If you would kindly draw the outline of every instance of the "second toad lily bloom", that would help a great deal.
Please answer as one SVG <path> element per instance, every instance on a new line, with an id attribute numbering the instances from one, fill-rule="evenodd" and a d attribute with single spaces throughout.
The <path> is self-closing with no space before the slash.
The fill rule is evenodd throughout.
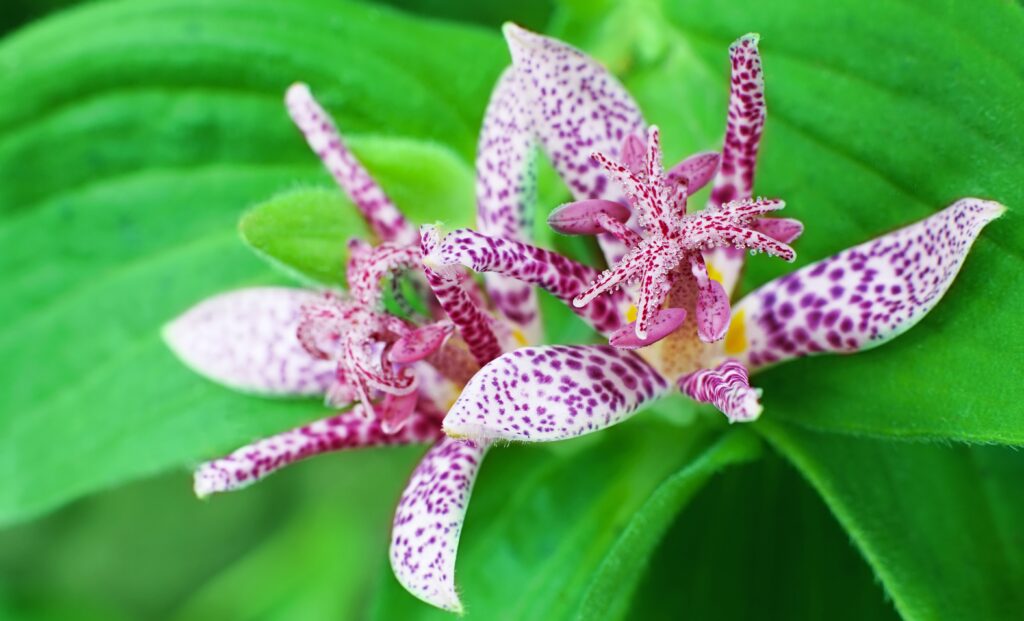
<path id="1" fill-rule="evenodd" d="M 744 255 L 735 246 L 755 247 L 790 259 L 787 243 L 803 231 L 793 220 L 759 218 L 778 203 L 751 198 L 754 165 L 765 114 L 761 68 L 755 36 L 747 35 L 731 46 L 732 74 L 728 123 L 721 158 L 709 158 L 717 168 L 712 175 L 695 155 L 665 175 L 681 182 L 669 191 L 682 193 L 714 177 L 710 212 L 742 213 L 743 243 L 712 244 L 712 261 L 721 261 L 724 272 L 716 273 L 721 288 L 706 284 L 701 253 L 692 254 L 693 284 L 681 287 L 651 259 L 657 279 L 639 284 L 641 293 L 658 302 L 667 289 L 667 309 L 654 304 L 646 330 L 625 323 L 618 312 L 628 305 L 628 296 L 620 289 L 599 297 L 588 295 L 585 268 L 565 266 L 568 260 L 552 252 L 467 231 L 454 231 L 441 245 L 439 256 L 479 271 L 496 272 L 542 286 L 567 303 L 617 347 L 602 345 L 528 347 L 503 355 L 476 373 L 444 420 L 445 432 L 456 437 L 534 441 L 558 440 L 591 432 L 622 421 L 643 405 L 676 386 L 693 399 L 715 405 L 732 421 L 751 421 L 760 415 L 759 391 L 749 385 L 749 372 L 801 355 L 831 352 L 851 353 L 879 345 L 912 327 L 936 304 L 952 282 L 982 228 L 1004 210 L 998 203 L 965 198 L 934 216 L 811 265 L 761 287 L 736 303 L 729 322 L 717 312 L 736 280 Z M 628 177 L 625 202 L 614 189 L 614 177 L 655 172 L 657 131 L 651 131 L 646 156 L 639 146 L 636 106 L 624 88 L 595 61 L 565 44 L 509 25 L 505 30 L 522 90 L 533 99 L 532 129 L 579 201 L 551 214 L 554 227 L 568 233 L 610 233 L 630 247 L 641 248 L 642 236 L 631 227 L 634 215 L 626 206 L 644 208 L 643 191 Z M 629 254 L 609 255 L 612 270 L 590 290 L 601 290 L 619 274 L 624 281 L 634 273 Z M 645 232 L 670 224 L 637 212 Z M 597 160 L 619 160 L 599 167 L 590 159 L 594 149 L 603 154 Z M 603 310 L 589 307 L 604 300 Z"/>
<path id="2" fill-rule="evenodd" d="M 474 372 L 511 346 L 514 329 L 492 319 L 477 303 L 482 297 L 461 267 L 425 271 L 436 298 L 427 300 L 435 317 L 403 318 L 387 313 L 383 306 L 382 281 L 405 269 L 422 274 L 422 252 L 432 252 L 429 226 L 421 248 L 420 235 L 347 148 L 330 119 L 303 84 L 296 84 L 288 92 L 286 100 L 290 114 L 312 148 L 364 216 L 380 243 L 375 247 L 361 240 L 349 241 L 348 291 L 321 293 L 286 287 L 260 287 L 229 292 L 201 302 L 165 328 L 167 344 L 194 370 L 214 380 L 243 391 L 276 396 L 322 395 L 331 407 L 352 406 L 347 411 L 247 445 L 229 455 L 200 465 L 195 473 L 195 492 L 200 496 L 243 488 L 294 462 L 325 452 L 383 445 L 432 443 L 401 496 L 393 523 L 390 557 L 396 578 L 411 593 L 430 604 L 452 611 L 462 610 L 454 579 L 456 551 L 474 480 L 489 445 L 488 441 L 462 441 L 443 436 L 441 425 L 442 415 Z M 499 198 L 481 190 L 481 212 L 496 213 Z M 495 159 L 495 141 L 481 141 L 481 157 Z M 498 100 L 492 106 L 486 124 L 504 126 L 491 117 L 509 104 Z M 507 182 L 492 175 L 486 179 L 493 187 Z M 501 174 L 515 175 L 504 165 Z"/>

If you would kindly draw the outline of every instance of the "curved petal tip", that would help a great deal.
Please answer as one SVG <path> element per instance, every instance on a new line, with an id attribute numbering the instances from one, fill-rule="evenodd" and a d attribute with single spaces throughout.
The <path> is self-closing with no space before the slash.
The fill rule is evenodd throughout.
<path id="1" fill-rule="evenodd" d="M 434 606 L 461 615 L 463 607 L 456 591 L 454 574 L 460 535 L 474 482 L 488 445 L 443 438 L 431 448 L 417 467 L 400 499 L 393 523 L 390 560 L 395 577 L 403 587 L 416 597 Z"/>

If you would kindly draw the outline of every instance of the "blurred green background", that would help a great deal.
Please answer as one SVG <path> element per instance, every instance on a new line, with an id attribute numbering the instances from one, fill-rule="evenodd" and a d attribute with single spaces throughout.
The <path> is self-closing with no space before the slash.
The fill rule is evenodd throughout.
<path id="1" fill-rule="evenodd" d="M 497 29 L 506 20 L 557 34 L 594 53 L 625 78 L 650 118 L 662 125 L 669 158 L 718 145 L 724 120 L 727 43 L 748 30 L 763 33 L 770 109 L 759 187 L 786 198 L 809 230 L 799 249 L 802 264 L 926 215 L 965 194 L 997 198 L 1012 209 L 979 243 L 952 294 L 921 327 L 883 351 L 773 370 L 763 377 L 770 420 L 761 459 L 722 470 L 670 523 L 665 539 L 637 576 L 636 595 L 623 619 L 896 619 L 892 598 L 915 618 L 1001 618 L 1024 594 L 1023 462 L 1013 449 L 961 443 L 1024 445 L 1019 321 L 1021 234 L 1024 60 L 1019 44 L 1024 22 L 1017 3 L 787 0 L 778 4 L 705 0 L 604 2 L 527 0 L 513 3 L 394 0 L 376 5 L 325 0 L 153 0 L 102 2 L 7 0 L 0 9 L 0 171 L 0 265 L 7 290 L 1 303 L 0 407 L 0 617 L 12 619 L 444 619 L 400 589 L 385 562 L 391 511 L 422 449 L 402 448 L 323 456 L 286 470 L 245 491 L 198 502 L 191 493 L 190 465 L 323 412 L 318 404 L 269 402 L 238 396 L 193 376 L 170 356 L 156 335 L 159 325 L 207 295 L 231 286 L 286 282 L 238 241 L 235 224 L 246 209 L 284 190 L 330 184 L 287 121 L 279 97 L 290 80 L 309 80 L 387 189 L 429 220 L 430 206 L 411 204 L 424 194 L 472 209 L 472 153 L 489 88 L 508 59 Z M 605 550 L 661 481 L 710 447 L 725 427 L 716 415 L 677 399 L 608 433 L 556 446 L 502 448 L 488 456 L 468 515 L 458 574 L 471 619 L 570 619 Z M 754 261 L 747 287 L 790 268 Z M 548 182 L 546 208 L 565 194 Z M 428 176 L 436 170 L 453 170 L 442 183 Z"/>

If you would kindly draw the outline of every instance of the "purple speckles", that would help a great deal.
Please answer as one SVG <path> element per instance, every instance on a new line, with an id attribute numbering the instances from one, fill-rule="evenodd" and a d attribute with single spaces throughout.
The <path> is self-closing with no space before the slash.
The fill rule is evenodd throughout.
<path id="1" fill-rule="evenodd" d="M 830 328 L 835 325 L 841 316 L 842 312 L 840 309 L 832 309 L 825 314 L 823 323 L 826 328 Z"/>
<path id="2" fill-rule="evenodd" d="M 458 229 L 439 241 L 436 251 L 430 255 L 435 258 L 433 269 L 440 271 L 439 267 L 461 265 L 482 273 L 496 273 L 533 285 L 539 285 L 560 299 L 569 301 L 586 288 L 589 283 L 597 277 L 598 271 L 551 251 L 513 240 L 496 237 L 490 237 L 468 229 Z M 573 309 L 599 332 L 608 334 L 623 325 L 623 309 L 626 299 L 625 293 L 620 291 L 610 297 L 610 303 Z"/>
<path id="3" fill-rule="evenodd" d="M 429 451 L 414 472 L 399 502 L 393 523 L 390 559 L 395 576 L 406 589 L 423 600 L 450 611 L 461 612 L 462 606 L 455 590 L 454 571 L 459 539 L 470 495 L 480 463 L 489 445 L 485 442 L 467 442 L 445 437 Z"/>
<path id="4" fill-rule="evenodd" d="M 361 164 L 347 148 L 330 117 L 316 101 L 305 84 L 297 83 L 288 88 L 286 96 L 287 109 L 293 121 L 302 132 L 309 146 L 321 159 L 324 165 L 362 213 L 367 222 L 382 241 L 409 244 L 417 242 L 416 231 Z"/>
<path id="5" fill-rule="evenodd" d="M 498 81 L 485 114 L 477 151 L 476 168 L 477 226 L 482 233 L 517 240 L 527 239 L 531 228 L 532 207 L 536 199 L 536 179 L 532 119 L 528 108 L 521 99 L 517 77 L 512 69 L 507 69 Z M 536 294 L 530 285 L 496 274 L 487 274 L 485 278 L 485 286 L 494 305 L 508 320 L 531 332 L 535 331 L 538 319 Z"/>
<path id="6" fill-rule="evenodd" d="M 508 23 L 504 30 L 522 93 L 532 106 L 532 119 L 542 146 L 577 200 L 592 198 L 615 200 L 621 199 L 620 190 L 609 183 L 604 171 L 590 161 L 590 152 L 599 151 L 618 157 L 625 136 L 643 132 L 646 125 L 634 100 L 616 78 L 590 57 L 560 41 L 533 33 Z M 601 240 L 609 259 L 615 260 L 625 252 L 614 238 L 603 236 Z"/>
<path id="7" fill-rule="evenodd" d="M 741 421 L 745 422 L 755 420 L 762 413 L 762 407 L 759 402 L 760 390 L 750 387 L 747 369 L 739 361 L 728 359 L 713 369 L 703 369 L 682 377 L 678 382 L 680 390 L 695 401 L 713 404 L 733 422 Z"/>
<path id="8" fill-rule="evenodd" d="M 618 422 L 629 416 L 642 404 L 662 394 L 668 387 L 667 382 L 653 369 L 634 354 L 608 346 L 553 346 L 520 350 L 528 352 L 525 359 L 504 355 L 486 366 L 471 380 L 444 420 L 445 431 L 452 435 L 471 438 L 545 441 L 563 439 L 594 431 Z M 563 372 L 555 383 L 534 382 L 534 374 L 529 372 L 526 382 L 519 378 L 525 364 L 546 374 L 554 373 L 550 363 L 555 360 L 561 360 Z M 485 394 L 495 395 L 503 401 L 517 404 L 523 410 L 515 417 L 494 407 L 483 398 Z M 529 416 L 531 423 L 525 424 L 522 415 Z M 517 369 L 511 374 L 504 373 L 507 368 Z"/>
<path id="9" fill-rule="evenodd" d="M 168 345 L 186 364 L 207 377 L 239 390 L 270 395 L 321 395 L 333 383 L 335 362 L 315 359 L 306 352 L 294 336 L 302 318 L 302 306 L 318 302 L 321 297 L 310 291 L 280 287 L 260 287 L 227 292 L 208 299 L 197 305 L 166 326 L 162 334 Z"/>
<path id="10" fill-rule="evenodd" d="M 215 493 L 243 488 L 290 464 L 322 453 L 358 447 L 431 442 L 441 435 L 435 418 L 428 414 L 414 413 L 398 432 L 389 434 L 382 431 L 381 420 L 375 419 L 358 404 L 351 411 L 270 437 L 241 448 L 227 456 L 201 464 L 194 473 L 194 489 L 197 496 L 202 497 Z"/>
<path id="11" fill-rule="evenodd" d="M 794 275 L 804 284 L 803 291 L 818 293 L 818 299 L 809 307 L 801 302 L 795 313 L 789 314 L 790 277 L 769 283 L 746 297 L 736 309 L 744 312 L 749 346 L 742 359 L 756 367 L 793 357 L 829 351 L 847 353 L 876 346 L 901 333 L 918 321 L 934 306 L 952 283 L 972 244 L 983 227 L 1004 210 L 999 204 L 975 199 L 964 199 L 929 218 L 800 270 Z"/>

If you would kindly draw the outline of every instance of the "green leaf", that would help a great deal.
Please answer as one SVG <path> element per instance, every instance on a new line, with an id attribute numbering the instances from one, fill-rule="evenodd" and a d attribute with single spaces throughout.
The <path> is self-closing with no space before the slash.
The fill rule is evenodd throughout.
<path id="1" fill-rule="evenodd" d="M 394 504 L 423 447 L 408 447 L 395 450 L 351 452 L 318 459 L 299 468 L 278 484 L 291 486 L 294 496 L 288 521 L 231 565 L 226 567 L 197 590 L 171 618 L 180 621 L 232 618 L 288 620 L 361 618 L 366 602 L 366 591 L 373 587 L 379 570 L 386 566 L 389 531 Z M 357 499 L 358 510 L 353 510 L 353 499 Z"/>
<path id="2" fill-rule="evenodd" d="M 721 425 L 717 419 L 696 421 L 684 427 L 659 421 L 649 414 L 587 440 L 559 445 L 549 452 L 542 448 L 494 449 L 489 455 L 474 492 L 460 546 L 458 583 L 469 619 L 507 620 L 520 619 L 575 619 L 581 612 L 582 595 L 599 567 L 604 581 L 621 568 L 640 566 L 660 534 L 692 493 L 722 466 L 754 457 L 758 441 L 750 435 L 729 436 L 719 441 Z M 447 619 L 448 614 L 416 601 L 389 575 L 376 602 L 374 619 Z M 668 475 L 681 470 L 665 488 L 662 483 Z M 651 522 L 652 532 L 640 533 L 645 521 Z"/>
<path id="3" fill-rule="evenodd" d="M 487 96 L 507 57 L 498 35 L 443 23 L 420 21 L 387 10 L 328 0 L 281 3 L 274 0 L 144 0 L 92 4 L 38 23 L 0 43 L 0 63 L 6 70 L 0 89 L 0 144 L 0 277 L 4 282 L 0 318 L 0 524 L 39 514 L 78 496 L 136 478 L 194 462 L 324 413 L 319 403 L 263 400 L 240 396 L 193 375 L 169 353 L 157 334 L 162 324 L 205 297 L 228 288 L 281 281 L 237 239 L 237 219 L 247 207 L 289 188 L 332 182 L 286 117 L 282 101 L 284 89 L 295 80 L 308 81 L 354 143 L 363 143 L 371 171 L 402 154 L 442 154 L 393 176 L 388 191 L 408 203 L 421 190 L 444 205 L 471 204 L 465 184 Z M 449 194 L 443 178 L 405 187 L 415 176 L 446 170 L 456 190 Z"/>
<path id="4" fill-rule="evenodd" d="M 1016 284 L 1024 255 L 1024 186 L 1019 179 L 1024 149 L 1024 46 L 1006 46 L 1003 42 L 1024 40 L 1024 9 L 1019 3 L 990 0 L 975 2 L 860 0 L 787 0 L 780 2 L 697 0 L 693 2 L 633 2 L 620 6 L 614 18 L 563 17 L 563 30 L 623 71 L 649 121 L 660 124 L 669 162 L 696 150 L 719 147 L 725 123 L 729 43 L 748 31 L 760 32 L 769 110 L 755 192 L 787 200 L 785 216 L 802 219 L 807 230 L 796 243 L 799 267 L 934 213 L 962 196 L 980 196 L 1006 203 L 1010 212 L 985 230 L 946 297 L 918 326 L 886 346 L 853 356 L 804 360 L 780 366 L 754 379 L 765 391 L 765 416 L 781 418 L 816 429 L 892 437 L 941 438 L 1024 445 L 1024 386 L 1010 362 L 1024 357 L 1021 338 L 1024 290 Z M 794 268 L 759 256 L 749 261 L 747 289 Z M 627 36 L 648 31 L 656 23 L 658 37 Z"/>
<path id="5" fill-rule="evenodd" d="M 693 499 L 676 521 L 652 559 L 626 618 L 650 621 L 674 621 L 678 619 L 713 619 L 717 621 L 760 619 L 854 621 L 899 619 L 898 615 L 865 561 L 818 495 L 789 463 L 770 450 L 765 457 L 748 465 L 727 469 Z"/>
<path id="6" fill-rule="evenodd" d="M 369 232 L 365 222 L 356 208 L 337 188 L 310 188 L 288 191 L 256 206 L 244 214 L 239 224 L 242 239 L 267 260 L 298 280 L 316 283 L 344 284 L 345 267 L 347 260 L 347 246 L 342 240 L 352 237 L 368 238 Z"/>
<path id="7" fill-rule="evenodd" d="M 254 207 L 243 216 L 238 228 L 244 240 L 260 254 L 289 274 L 313 283 L 344 284 L 344 269 L 347 258 L 346 240 L 353 238 L 373 239 L 361 215 L 340 189 L 336 188 L 307 188 L 288 191 Z M 352 144 L 353 150 L 403 212 L 417 223 L 443 221 L 451 227 L 470 226 L 474 211 L 474 175 L 468 164 L 447 148 L 421 141 L 386 138 L 361 139 Z"/>
<path id="8" fill-rule="evenodd" d="M 1024 607 L 1024 538 L 1019 527 L 1024 518 L 1024 497 L 1020 485 L 1024 472 L 1024 457 L 1005 447 L 948 446 L 928 443 L 898 443 L 815 432 L 781 422 L 761 427 L 772 444 L 798 467 L 823 498 L 874 569 L 901 615 L 907 619 L 1013 619 Z"/>
<path id="9" fill-rule="evenodd" d="M 242 492 L 216 496 L 200 503 L 190 492 L 190 476 L 182 471 L 137 482 L 75 502 L 39 520 L 0 532 L 0 607 L 5 619 L 165 619 L 179 616 L 208 619 L 279 618 L 288 611 L 317 606 L 334 607 L 333 619 L 353 618 L 378 568 L 385 565 L 390 515 L 399 492 L 423 447 L 408 447 L 376 451 L 356 451 L 326 455 L 289 468 Z M 358 498 L 359 511 L 352 511 L 352 499 Z M 63 608 L 64 615 L 46 612 Z M 309 525 L 303 536 L 296 532 Z"/>
<path id="10" fill-rule="evenodd" d="M 649 564 L 650 558 L 667 531 L 684 507 L 714 474 L 725 466 L 752 460 L 759 456 L 761 443 L 752 432 L 743 429 L 730 432 L 680 470 L 665 479 L 637 511 L 631 516 L 622 533 L 606 554 L 586 589 L 576 617 L 580 620 L 619 619 L 625 617 L 635 589 Z"/>

